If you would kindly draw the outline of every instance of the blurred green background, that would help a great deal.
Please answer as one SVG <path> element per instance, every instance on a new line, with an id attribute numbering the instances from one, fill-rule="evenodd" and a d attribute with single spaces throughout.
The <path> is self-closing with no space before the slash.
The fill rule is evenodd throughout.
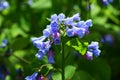
<path id="1" fill-rule="evenodd" d="M 6 76 L 6 80 L 24 80 L 24 79 L 27 75 L 31 75 L 35 70 L 37 68 L 42 65 L 42 64 L 47 63 L 46 56 L 43 60 L 39 61 L 35 56 L 37 52 L 37 50 L 33 45 L 31 41 L 32 36 L 33 37 L 40 37 L 42 34 L 42 32 L 50 22 L 46 19 L 51 17 L 51 15 L 57 13 L 55 14 L 63 13 L 67 16 L 71 16 L 76 13 L 80 13 L 81 20 L 83 20 L 92 19 L 93 25 L 90 29 L 90 34 L 84 37 L 83 40 L 89 42 L 94 41 L 98 41 L 100 44 L 101 54 L 99 58 L 96 58 L 92 61 L 87 60 L 79 57 L 72 54 L 71 53 L 69 57 L 66 61 L 66 64 L 71 65 L 76 65 L 77 67 L 75 72 L 70 80 L 120 80 L 120 27 L 120 0 L 115 0 L 107 5 L 103 5 L 105 4 L 100 0 L 33 0 L 30 4 L 28 0 L 5 0 L 9 3 L 9 7 L 2 10 L 0 10 L 0 44 L 2 44 L 2 39 L 7 39 L 8 41 L 8 45 L 4 48 L 0 48 L 0 66 L 4 65 L 5 67 L 6 65 L 6 70 L 1 72 L 0 71 L 0 76 L 4 72 L 8 71 L 8 75 Z M 56 55 L 56 58 L 59 58 L 59 55 Z M 56 67 L 60 65 L 55 65 Z M 0 79 L 0 80 L 4 80 L 5 79 Z M 18 70 L 21 69 L 20 71 Z"/>

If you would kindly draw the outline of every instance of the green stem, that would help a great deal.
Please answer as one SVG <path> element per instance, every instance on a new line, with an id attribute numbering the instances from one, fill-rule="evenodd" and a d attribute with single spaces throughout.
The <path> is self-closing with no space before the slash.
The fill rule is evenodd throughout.
<path id="1" fill-rule="evenodd" d="M 63 62 L 65 62 L 64 49 L 64 43 L 62 41 L 62 80 L 65 80 L 65 70 L 64 72 L 65 63 Z"/>

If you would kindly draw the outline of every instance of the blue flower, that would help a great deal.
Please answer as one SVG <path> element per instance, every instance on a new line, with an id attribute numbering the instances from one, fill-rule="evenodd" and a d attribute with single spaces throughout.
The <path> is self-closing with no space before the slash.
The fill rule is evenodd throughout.
<path id="1" fill-rule="evenodd" d="M 51 26 L 49 25 L 47 25 L 47 28 L 43 30 L 43 36 L 49 37 L 51 34 Z"/>
<path id="2" fill-rule="evenodd" d="M 103 36 L 100 38 L 100 40 L 101 42 L 108 45 L 113 45 L 114 43 L 114 38 L 111 34 L 107 34 Z"/>
<path id="3" fill-rule="evenodd" d="M 37 54 L 35 56 L 40 60 L 45 56 L 46 52 L 43 50 L 44 51 L 39 50 Z"/>
<path id="4" fill-rule="evenodd" d="M 89 60 L 92 60 L 92 55 L 95 55 L 93 56 L 98 57 L 99 56 L 101 51 L 99 49 L 98 42 L 90 42 L 92 43 L 88 45 L 88 50 L 86 54 L 86 55 Z"/>
<path id="5" fill-rule="evenodd" d="M 51 21 L 57 21 L 58 19 L 58 18 L 57 14 L 53 14 L 51 17 Z"/>
<path id="6" fill-rule="evenodd" d="M 39 49 L 38 53 L 35 55 L 40 61 L 49 50 L 51 46 L 51 44 L 49 40 L 45 42 L 43 41 L 47 38 L 44 36 L 43 36 L 39 38 L 32 38 L 32 41 L 35 46 Z"/>
<path id="7" fill-rule="evenodd" d="M 80 21 L 74 26 L 76 26 L 80 28 L 84 28 L 85 22 L 86 21 Z"/>
<path id="8" fill-rule="evenodd" d="M 79 21 L 80 20 L 79 13 L 75 13 L 77 14 L 73 15 L 73 17 L 72 17 L 74 21 Z"/>
<path id="9" fill-rule="evenodd" d="M 65 15 L 62 13 L 61 12 L 58 16 L 58 18 L 61 24 L 64 20 L 65 18 Z"/>
<path id="10" fill-rule="evenodd" d="M 8 42 L 7 38 L 6 40 L 5 38 L 2 42 L 2 45 L 0 45 L 0 48 L 2 48 L 6 46 L 7 46 Z"/>
<path id="11" fill-rule="evenodd" d="M 107 6 L 108 5 L 112 2 L 114 1 L 112 0 L 102 0 L 103 4 Z"/>
<path id="12" fill-rule="evenodd" d="M 52 23 L 50 24 L 52 33 L 57 33 L 59 29 L 58 23 L 56 21 L 52 21 L 54 22 L 50 22 Z"/>
<path id="13" fill-rule="evenodd" d="M 73 29 L 67 28 L 66 32 L 67 36 L 71 37 L 74 36 L 74 32 Z"/>
<path id="14" fill-rule="evenodd" d="M 36 80 L 36 78 L 38 74 L 39 73 L 35 72 L 30 76 L 28 76 L 24 79 L 29 80 Z"/>
<path id="15" fill-rule="evenodd" d="M 89 27 L 90 26 L 91 28 L 92 24 L 92 20 L 90 19 L 85 22 L 85 24 Z"/>
<path id="16" fill-rule="evenodd" d="M 76 33 L 81 39 L 85 34 L 85 29 L 83 28 L 73 27 L 74 31 L 75 35 Z"/>
<path id="17" fill-rule="evenodd" d="M 9 3 L 7 1 L 3 0 L 1 0 L 0 3 L 0 11 L 9 7 Z"/>
<path id="18" fill-rule="evenodd" d="M 44 56 L 49 50 L 51 46 L 50 41 L 45 41 L 47 42 L 44 42 L 41 44 L 38 52 L 35 56 L 40 60 L 44 57 Z"/>
<path id="19" fill-rule="evenodd" d="M 66 18 L 65 23 L 65 25 L 72 26 L 73 26 L 73 18 Z"/>

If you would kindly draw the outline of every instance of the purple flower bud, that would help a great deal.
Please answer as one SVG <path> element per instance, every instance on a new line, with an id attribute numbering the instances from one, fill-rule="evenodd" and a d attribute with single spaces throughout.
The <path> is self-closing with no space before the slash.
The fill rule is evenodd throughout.
<path id="1" fill-rule="evenodd" d="M 48 63 L 55 63 L 53 56 L 54 53 L 52 53 L 54 52 L 50 50 L 48 53 Z"/>
<path id="2" fill-rule="evenodd" d="M 58 32 L 54 34 L 53 32 L 52 37 L 54 44 L 59 45 L 60 45 L 60 39 L 61 41 L 60 37 L 60 33 Z"/>
<path id="3" fill-rule="evenodd" d="M 93 53 L 89 51 L 87 51 L 86 56 L 88 60 L 93 60 Z"/>
<path id="4" fill-rule="evenodd" d="M 38 75 L 36 79 L 37 80 L 45 80 L 45 78 L 42 74 L 41 76 Z"/>

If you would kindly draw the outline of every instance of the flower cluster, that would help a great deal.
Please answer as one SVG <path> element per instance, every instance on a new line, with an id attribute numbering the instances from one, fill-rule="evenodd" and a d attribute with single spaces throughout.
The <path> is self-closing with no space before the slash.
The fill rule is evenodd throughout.
<path id="1" fill-rule="evenodd" d="M 62 13 L 58 15 L 57 14 L 53 14 L 50 19 L 51 23 L 45 27 L 47 28 L 43 30 L 43 36 L 38 38 L 32 38 L 32 41 L 35 46 L 39 49 L 38 54 L 37 52 L 36 56 L 40 61 L 44 56 L 45 54 L 49 52 L 50 54 L 48 56 L 48 62 L 53 63 L 54 63 L 53 55 L 53 51 L 51 49 L 52 44 L 59 45 L 60 45 L 61 39 L 60 37 L 62 34 L 61 30 L 66 32 L 62 32 L 67 36 L 70 37 L 77 36 L 81 38 L 86 34 L 90 33 L 89 32 L 88 29 L 91 25 L 92 27 L 92 20 L 88 19 L 90 20 L 84 21 L 80 21 L 80 18 L 79 13 L 76 14 L 71 17 L 67 17 L 67 19 L 63 13 Z"/>
<path id="2" fill-rule="evenodd" d="M 87 59 L 92 60 L 93 58 L 93 54 L 96 58 L 97 57 L 99 56 L 101 51 L 99 49 L 98 42 L 90 42 L 92 43 L 88 45 L 88 50 L 86 54 Z"/>
<path id="3" fill-rule="evenodd" d="M 112 0 L 102 0 L 102 1 L 104 5 L 108 5 L 112 2 L 114 1 Z"/>
<path id="4" fill-rule="evenodd" d="M 0 3 L 0 11 L 9 7 L 9 3 L 5 0 L 1 0 Z"/>

